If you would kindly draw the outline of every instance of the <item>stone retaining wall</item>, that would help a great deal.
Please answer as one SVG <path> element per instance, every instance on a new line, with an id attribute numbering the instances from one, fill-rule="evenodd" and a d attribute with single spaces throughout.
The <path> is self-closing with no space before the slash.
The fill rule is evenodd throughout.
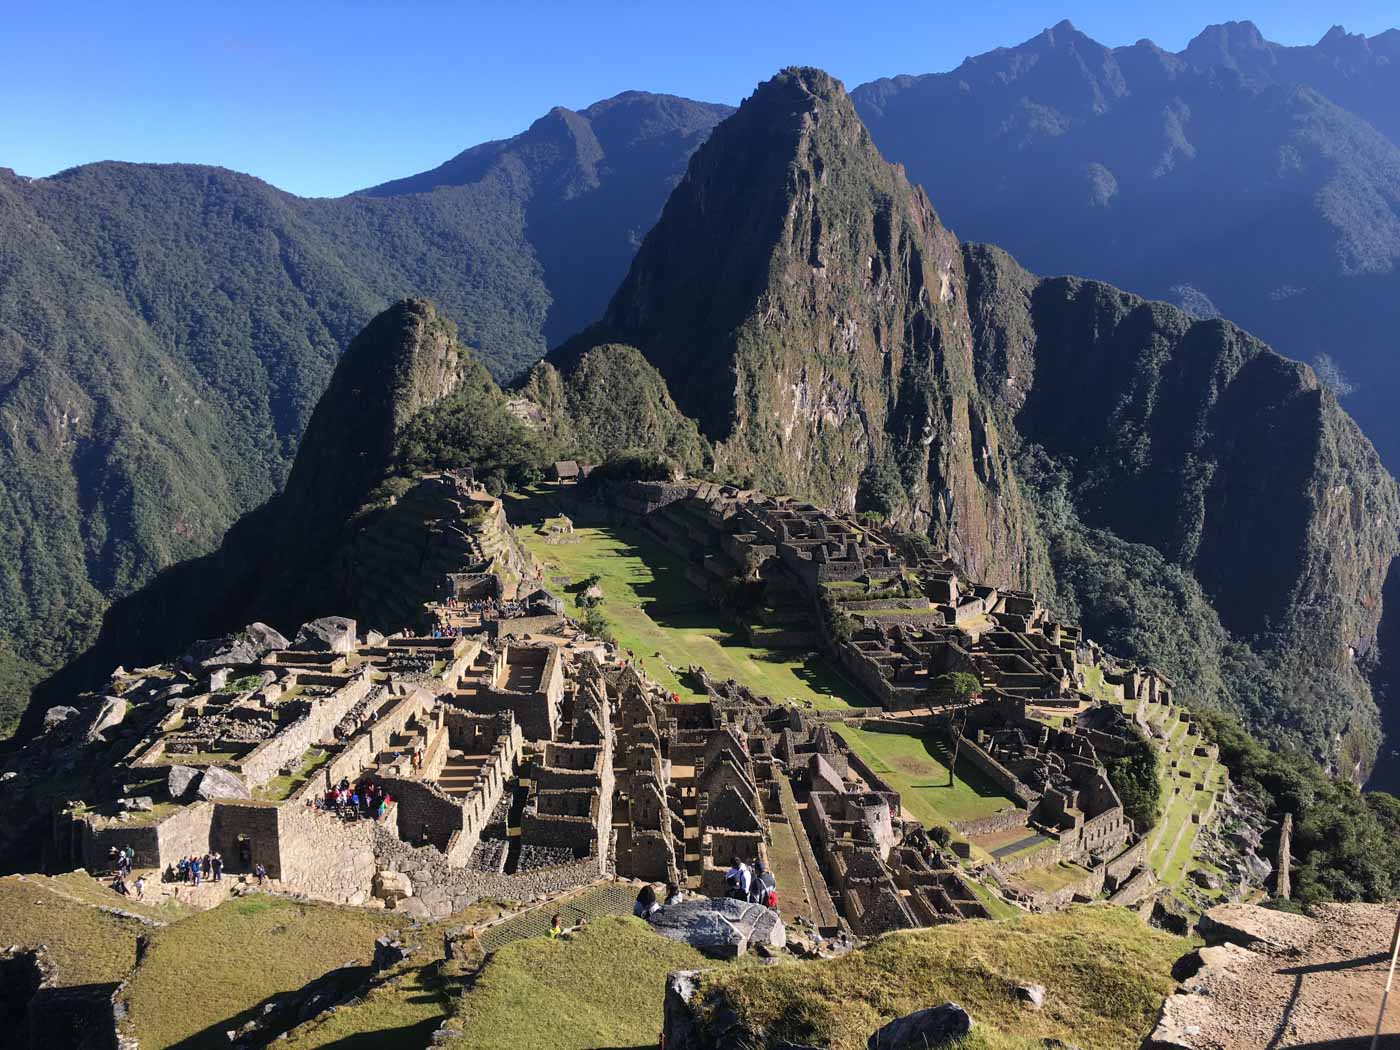
<path id="1" fill-rule="evenodd" d="M 314 703 L 307 715 L 257 746 L 237 763 L 237 768 L 250 787 L 260 786 L 275 777 L 283 767 L 296 764 L 308 749 L 330 735 L 336 724 L 369 690 L 372 684 L 371 672 L 367 667 L 335 693 Z"/>

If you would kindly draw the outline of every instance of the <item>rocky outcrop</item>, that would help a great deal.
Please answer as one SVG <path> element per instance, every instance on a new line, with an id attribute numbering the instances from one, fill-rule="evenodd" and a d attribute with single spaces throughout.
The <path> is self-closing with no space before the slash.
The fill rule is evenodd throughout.
<path id="1" fill-rule="evenodd" d="M 208 766 L 200 777 L 196 792 L 198 797 L 205 800 L 236 799 L 251 799 L 251 793 L 244 781 L 236 774 L 231 771 L 218 766 Z"/>
<path id="2" fill-rule="evenodd" d="M 178 801 L 184 800 L 193 789 L 201 775 L 200 771 L 191 767 L 177 764 L 171 767 L 167 776 L 167 790 L 171 799 Z"/>
<path id="3" fill-rule="evenodd" d="M 355 620 L 339 616 L 328 616 L 303 624 L 297 633 L 293 648 L 300 651 L 346 654 L 354 651 L 357 641 L 356 636 L 357 626 Z"/>
<path id="4" fill-rule="evenodd" d="M 656 932 L 671 939 L 683 942 L 705 954 L 717 958 L 733 958 L 743 955 L 751 948 L 781 949 L 786 943 L 785 927 L 777 912 L 761 905 L 723 898 L 689 900 L 662 908 L 649 919 Z"/>
<path id="5" fill-rule="evenodd" d="M 1180 960 L 1172 974 L 1182 981 L 1176 992 L 1165 1000 L 1153 1030 L 1143 1044 L 1146 1050 L 1197 1050 L 1202 1047 L 1333 1046 L 1369 1044 L 1379 1014 L 1397 916 L 1395 905 L 1329 904 L 1304 917 L 1251 905 L 1233 904 L 1212 908 L 1197 927 L 1208 944 Z M 1381 1040 L 1400 1038 L 1400 1023 L 1387 1017 Z"/>

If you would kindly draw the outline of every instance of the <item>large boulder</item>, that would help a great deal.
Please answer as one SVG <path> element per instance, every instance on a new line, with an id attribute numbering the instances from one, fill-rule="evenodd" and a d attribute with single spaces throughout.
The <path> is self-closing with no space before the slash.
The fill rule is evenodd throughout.
<path id="1" fill-rule="evenodd" d="M 205 769 L 197 787 L 197 797 L 206 800 L 231 799 L 251 799 L 251 792 L 242 779 L 232 771 L 216 766 L 210 766 Z"/>
<path id="2" fill-rule="evenodd" d="M 125 718 L 130 707 L 126 700 L 120 697 L 109 696 L 103 698 L 103 703 L 96 716 L 87 731 L 87 740 L 94 741 L 105 738 L 106 731 L 120 724 Z"/>
<path id="3" fill-rule="evenodd" d="M 266 624 L 259 622 L 255 622 L 246 626 L 242 633 L 251 645 L 257 649 L 260 655 L 265 655 L 269 652 L 286 650 L 291 647 L 291 642 L 283 635 L 275 629 Z"/>
<path id="4" fill-rule="evenodd" d="M 872 1034 L 867 1041 L 867 1050 L 929 1050 L 966 1037 L 970 1032 L 972 1024 L 970 1016 L 959 1004 L 948 1002 L 935 1007 L 923 1009 L 893 1020 Z"/>
<path id="5" fill-rule="evenodd" d="M 375 897 L 390 902 L 394 902 L 411 897 L 414 893 L 413 885 L 408 875 L 397 871 L 382 870 L 375 873 L 373 881 L 373 893 Z"/>
<path id="6" fill-rule="evenodd" d="M 181 765 L 175 765 L 170 768 L 167 778 L 167 790 L 171 798 L 177 801 L 184 800 L 193 790 L 201 775 L 201 771 L 192 767 Z"/>
<path id="7" fill-rule="evenodd" d="M 44 722 L 45 730 L 51 730 L 79 713 L 76 707 L 60 705 L 49 708 L 44 715 Z"/>
<path id="8" fill-rule="evenodd" d="M 355 649 L 357 624 L 355 620 L 344 617 L 330 616 L 318 619 L 302 625 L 297 634 L 293 648 L 299 651 L 342 653 L 350 653 Z"/>
<path id="9" fill-rule="evenodd" d="M 183 664 L 199 674 L 205 674 L 224 669 L 249 667 L 258 662 L 261 657 L 259 650 L 246 636 L 232 635 L 219 638 L 196 641 L 181 660 Z"/>
<path id="10" fill-rule="evenodd" d="M 723 898 L 698 898 L 659 909 L 650 920 L 658 933 L 690 945 L 705 954 L 718 958 L 732 958 L 745 953 L 750 947 L 783 948 L 787 942 L 785 928 L 778 913 L 761 905 Z"/>

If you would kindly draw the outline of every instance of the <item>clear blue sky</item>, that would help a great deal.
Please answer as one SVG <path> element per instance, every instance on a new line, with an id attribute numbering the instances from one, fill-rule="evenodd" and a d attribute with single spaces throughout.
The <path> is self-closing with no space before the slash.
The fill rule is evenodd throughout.
<path id="1" fill-rule="evenodd" d="M 1118 0 L 985 3 L 824 0 L 739 3 L 581 2 L 414 3 L 404 0 L 185 1 L 0 0 L 0 165 L 34 177 L 100 159 L 206 162 L 246 171 L 299 195 L 334 195 L 434 166 L 469 145 L 517 133 L 555 104 L 578 108 L 630 88 L 736 103 L 759 81 L 787 64 L 820 65 L 853 87 L 877 76 L 947 70 L 969 55 L 1020 42 L 1065 17 L 1106 45 L 1130 44 L 1144 37 L 1177 51 L 1207 23 L 1252 19 L 1270 40 L 1312 44 L 1335 22 L 1368 36 L 1400 23 L 1395 0 L 1253 0 L 1129 5 Z"/>

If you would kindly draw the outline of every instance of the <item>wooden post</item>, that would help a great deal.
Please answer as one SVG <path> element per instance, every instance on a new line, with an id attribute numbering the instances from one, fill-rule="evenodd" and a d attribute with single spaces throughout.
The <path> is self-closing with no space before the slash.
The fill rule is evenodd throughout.
<path id="1" fill-rule="evenodd" d="M 1397 962 L 1397 957 L 1400 957 L 1400 912 L 1397 912 L 1396 928 L 1392 940 L 1390 965 L 1386 982 L 1381 1001 L 1376 1028 L 1370 1050 L 1378 1050 L 1381 1032 L 1388 998 L 1394 978 Z"/>

